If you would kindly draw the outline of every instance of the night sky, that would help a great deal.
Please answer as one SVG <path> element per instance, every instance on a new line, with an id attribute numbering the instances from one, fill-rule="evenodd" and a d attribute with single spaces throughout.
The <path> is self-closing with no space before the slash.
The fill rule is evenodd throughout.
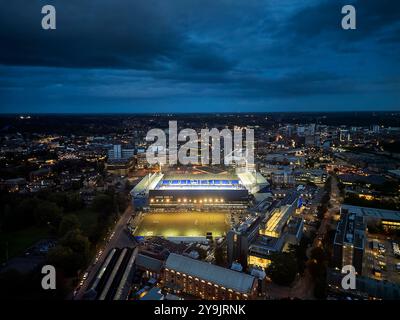
<path id="1" fill-rule="evenodd" d="M 400 0 L 329 0 L 306 0 L 300 1 L 276 0 L 13 0 L 0 0 L 0 113 L 42 113 L 191 112 L 349 111 L 354 110 L 400 110 Z M 54 5 L 57 11 L 57 30 L 49 31 L 41 29 L 41 7 L 46 4 Z M 357 11 L 357 30 L 342 30 L 341 25 L 341 9 L 344 4 L 353 4 Z"/>

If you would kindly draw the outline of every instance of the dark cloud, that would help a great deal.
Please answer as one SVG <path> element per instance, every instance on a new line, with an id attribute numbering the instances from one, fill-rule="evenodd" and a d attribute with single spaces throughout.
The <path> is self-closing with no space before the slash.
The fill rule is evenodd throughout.
<path id="1" fill-rule="evenodd" d="M 392 108 L 400 90 L 398 81 L 393 81 L 400 68 L 399 54 L 400 2 L 387 0 L 329 1 L 307 0 L 299 2 L 287 0 L 112 0 L 51 0 L 57 11 L 57 31 L 45 31 L 41 29 L 41 8 L 47 1 L 14 0 L 3 4 L 0 16 L 0 96 L 9 110 L 16 106 L 23 108 L 36 98 L 41 104 L 76 105 L 83 101 L 88 105 L 100 103 L 101 99 L 118 103 L 133 103 L 136 107 L 145 100 L 154 101 L 155 105 L 179 105 L 181 101 L 194 98 L 193 107 L 203 103 L 228 104 L 261 108 L 271 104 L 279 105 L 292 103 L 306 107 L 328 97 L 333 105 L 341 106 L 351 100 L 365 106 L 366 96 L 377 93 L 366 104 L 372 106 L 375 101 L 389 101 Z M 354 4 L 357 10 L 357 30 L 345 31 L 340 28 L 341 8 L 345 4 Z M 23 90 L 26 96 L 17 96 Z"/>
<path id="2" fill-rule="evenodd" d="M 0 14 L 0 41 L 5 45 L 0 52 L 0 63 L 8 65 L 28 65 L 81 68 L 126 68 L 152 70 L 167 68 L 170 64 L 185 65 L 192 69 L 207 69 L 226 70 L 232 64 L 221 54 L 212 48 L 210 43 L 192 41 L 186 32 L 190 27 L 182 9 L 187 6 L 183 1 L 169 2 L 158 0 L 112 0 L 88 0 L 72 1 L 56 0 L 51 2 L 57 8 L 57 31 L 42 31 L 40 24 L 42 15 L 40 14 L 43 1 L 33 1 L 17 0 L 7 4 Z M 209 1 L 204 1 L 204 6 Z"/>
<path id="3" fill-rule="evenodd" d="M 334 46 L 341 46 L 364 40 L 372 40 L 377 39 L 381 36 L 386 37 L 389 33 L 390 39 L 394 40 L 399 36 L 397 32 L 390 29 L 394 26 L 399 25 L 400 19 L 400 2 L 392 0 L 384 0 L 380 1 L 372 0 L 339 0 L 335 1 L 327 0 L 323 0 L 302 8 L 293 15 L 279 32 L 278 35 L 284 39 L 290 39 L 290 41 L 296 43 L 300 42 L 313 43 L 328 43 Z M 339 14 L 343 6 L 348 4 L 353 5 L 356 10 L 357 29 L 344 33 L 341 27 L 341 22 L 343 15 Z"/>
<path id="4" fill-rule="evenodd" d="M 164 19 L 162 15 L 151 9 L 154 1 L 91 1 L 87 0 L 73 1 L 51 1 L 57 10 L 57 31 L 45 31 L 41 29 L 41 13 L 42 1 L 30 1 L 18 0 L 9 3 L 1 13 L 0 41 L 5 44 L 4 49 L 0 53 L 0 61 L 4 64 L 16 65 L 14 64 L 72 67 L 128 67 L 141 69 L 156 68 L 157 60 L 168 56 L 179 49 L 182 40 L 180 34 L 173 29 L 173 25 Z"/>

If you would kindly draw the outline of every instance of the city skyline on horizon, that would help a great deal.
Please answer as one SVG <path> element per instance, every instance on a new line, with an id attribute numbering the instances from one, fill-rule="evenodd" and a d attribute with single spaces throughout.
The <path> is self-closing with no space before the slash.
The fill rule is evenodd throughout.
<path id="1" fill-rule="evenodd" d="M 213 112 L 207 111 L 190 111 L 182 112 L 184 111 L 170 112 L 131 112 L 125 111 L 111 112 L 76 112 L 78 111 L 68 112 L 64 111 L 60 112 L 38 112 L 34 111 L 20 112 L 3 112 L 0 109 L 0 117 L 17 116 L 23 117 L 36 116 L 52 116 L 56 117 L 61 116 L 115 116 L 123 115 L 156 116 L 162 116 L 166 117 L 192 115 L 198 115 L 205 116 L 212 115 L 216 116 L 229 115 L 260 115 L 264 114 L 268 115 L 287 114 L 299 115 L 303 114 L 318 115 L 347 114 L 383 114 L 387 113 L 396 114 L 400 114 L 400 110 L 374 110 L 350 110 L 328 111 L 313 111 L 315 110 L 304 111 L 232 111 Z"/>

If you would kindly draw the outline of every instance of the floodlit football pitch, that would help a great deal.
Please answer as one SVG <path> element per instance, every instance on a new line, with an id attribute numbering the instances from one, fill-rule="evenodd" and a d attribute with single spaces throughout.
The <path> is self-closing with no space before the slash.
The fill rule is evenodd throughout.
<path id="1" fill-rule="evenodd" d="M 212 232 L 212 237 L 219 237 L 225 234 L 230 229 L 229 220 L 229 216 L 227 213 L 219 212 L 166 212 L 164 213 L 148 213 L 146 214 L 135 232 L 135 236 L 152 236 L 173 237 L 202 237 L 206 236 L 207 232 Z"/>

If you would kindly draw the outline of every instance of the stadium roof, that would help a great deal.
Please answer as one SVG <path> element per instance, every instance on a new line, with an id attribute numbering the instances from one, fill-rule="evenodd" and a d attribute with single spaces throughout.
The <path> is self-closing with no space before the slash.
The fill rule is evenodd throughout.
<path id="1" fill-rule="evenodd" d="M 161 173 L 152 173 L 154 174 L 149 174 L 144 177 L 133 189 L 131 192 L 132 194 L 139 193 L 147 193 L 149 189 L 152 189 L 157 185 L 164 175 Z"/>
<path id="2" fill-rule="evenodd" d="M 196 260 L 177 254 L 171 253 L 167 259 L 165 267 L 201 279 L 238 292 L 246 294 L 251 292 L 255 278 L 247 274 L 238 272 L 201 261 Z"/>
<path id="3" fill-rule="evenodd" d="M 200 189 L 209 190 L 213 189 L 218 190 L 229 189 L 245 189 L 240 180 L 236 175 L 232 174 L 195 174 L 179 173 L 177 174 L 166 174 L 158 183 L 155 189 L 164 190 Z"/>
<path id="4" fill-rule="evenodd" d="M 168 180 L 180 180 L 184 179 L 191 180 L 212 180 L 216 179 L 223 180 L 223 179 L 228 180 L 233 180 L 238 179 L 237 175 L 228 173 L 221 173 L 217 174 L 209 173 L 201 173 L 197 174 L 189 173 L 176 173 L 174 174 L 166 173 L 163 179 Z"/>

